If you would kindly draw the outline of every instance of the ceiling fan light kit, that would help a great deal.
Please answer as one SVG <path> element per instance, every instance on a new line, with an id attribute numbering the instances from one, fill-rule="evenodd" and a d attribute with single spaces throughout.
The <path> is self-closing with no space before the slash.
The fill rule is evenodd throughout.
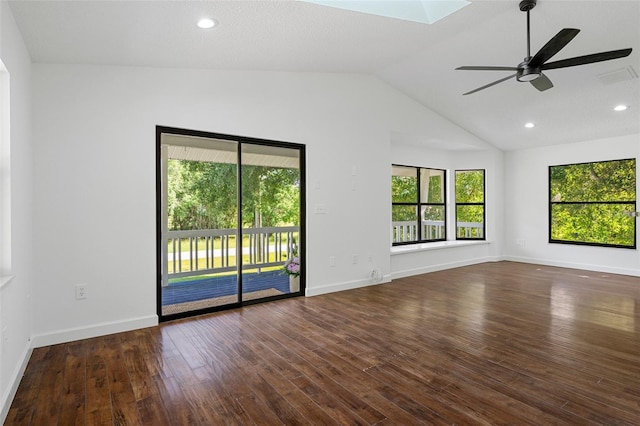
<path id="1" fill-rule="evenodd" d="M 515 77 L 518 82 L 528 82 L 539 91 L 544 91 L 553 87 L 552 82 L 543 74 L 543 70 L 571 67 L 626 57 L 632 52 L 631 48 L 603 52 L 560 60 L 552 62 L 547 62 L 570 42 L 581 30 L 573 28 L 564 28 L 544 45 L 535 55 L 531 57 L 530 44 L 530 17 L 529 12 L 537 5 L 537 0 L 522 0 L 519 4 L 519 9 L 527 14 L 527 55 L 517 67 L 493 66 L 464 66 L 456 68 L 456 70 L 508 71 L 515 71 L 515 73 L 463 94 L 468 95 L 495 85 Z"/>
<path id="2" fill-rule="evenodd" d="M 521 70 L 516 74 L 516 79 L 521 82 L 530 82 L 540 77 L 542 74 L 539 68 L 535 69 L 526 66 L 526 63 Z"/>

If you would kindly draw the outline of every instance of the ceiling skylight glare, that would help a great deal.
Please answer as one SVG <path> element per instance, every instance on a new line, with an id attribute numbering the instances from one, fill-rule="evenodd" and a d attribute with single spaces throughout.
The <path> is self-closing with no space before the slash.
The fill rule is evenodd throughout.
<path id="1" fill-rule="evenodd" d="M 213 27 L 216 25 L 216 21 L 210 18 L 203 18 L 198 21 L 197 26 L 200 28 L 204 29 L 208 29 Z"/>
<path id="2" fill-rule="evenodd" d="M 626 105 L 621 104 L 614 107 L 614 110 L 620 112 L 618 111 L 623 111 L 627 109 L 629 107 Z"/>
<path id="3" fill-rule="evenodd" d="M 535 124 L 531 122 L 529 122 L 524 125 L 525 128 L 534 128 L 535 126 Z"/>
<path id="4" fill-rule="evenodd" d="M 463 0 L 377 0 L 370 1 L 355 0 L 299 0 L 301 1 L 336 8 L 415 22 L 428 24 L 432 24 L 452 14 L 470 3 L 469 1 Z"/>

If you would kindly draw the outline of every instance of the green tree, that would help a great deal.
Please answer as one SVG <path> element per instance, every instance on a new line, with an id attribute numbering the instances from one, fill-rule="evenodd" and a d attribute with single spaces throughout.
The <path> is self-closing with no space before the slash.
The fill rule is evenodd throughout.
<path id="1" fill-rule="evenodd" d="M 408 176 L 392 176 L 392 201 L 398 203 L 417 203 L 417 181 L 416 177 Z"/>
<path id="2" fill-rule="evenodd" d="M 237 209 L 235 201 L 237 196 L 236 172 L 235 166 L 231 164 L 211 163 L 182 160 L 169 160 L 168 169 L 168 203 L 169 229 L 176 230 L 201 229 L 227 229 L 235 227 L 237 220 Z"/>
<path id="3" fill-rule="evenodd" d="M 169 160 L 168 169 L 168 203 L 169 229 L 176 230 L 201 229 L 228 229 L 235 228 L 237 223 L 237 166 L 233 164 L 178 160 Z M 243 198 L 242 203 L 242 217 L 245 226 L 273 226 L 296 225 L 299 215 L 299 190 L 300 178 L 298 169 L 277 168 L 258 166 L 243 166 L 242 171 Z"/>
<path id="4" fill-rule="evenodd" d="M 392 176 L 392 203 L 417 203 L 417 178 L 414 176 Z M 417 221 L 417 213 L 415 205 L 408 206 L 406 205 L 394 205 L 392 208 L 392 222 L 411 221 Z"/>
<path id="5" fill-rule="evenodd" d="M 298 169 L 278 168 L 258 166 L 243 166 L 242 178 L 243 190 L 242 211 L 243 221 L 245 226 L 253 225 L 262 227 L 271 226 L 298 225 L 300 205 L 300 177 Z"/>
<path id="6" fill-rule="evenodd" d="M 458 222 L 463 222 L 482 223 L 484 219 L 484 201 L 485 193 L 484 170 L 465 170 L 463 171 L 457 171 L 455 177 L 455 194 L 457 207 L 456 216 Z M 475 205 L 466 203 L 479 203 Z"/>
<path id="7" fill-rule="evenodd" d="M 635 242 L 635 218 L 629 216 L 627 212 L 635 210 L 636 178 L 636 168 L 635 159 L 554 166 L 550 167 L 551 231 L 551 239 L 558 241 L 579 242 L 610 245 L 633 246 Z"/>
<path id="8" fill-rule="evenodd" d="M 426 175 L 427 183 L 427 193 L 422 195 L 421 203 L 438 204 L 440 205 L 428 205 L 422 207 L 422 220 L 444 221 L 445 217 L 445 210 L 444 203 L 445 199 L 444 188 L 444 171 L 437 170 L 433 175 L 434 171 L 429 169 L 421 169 L 421 173 Z"/>

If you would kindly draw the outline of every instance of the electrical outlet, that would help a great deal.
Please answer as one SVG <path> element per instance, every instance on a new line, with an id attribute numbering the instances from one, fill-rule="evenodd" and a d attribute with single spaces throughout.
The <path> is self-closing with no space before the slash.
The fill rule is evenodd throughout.
<path id="1" fill-rule="evenodd" d="M 78 285 L 76 285 L 76 299 L 79 300 L 83 299 L 87 299 L 87 287 L 89 286 L 82 284 Z"/>

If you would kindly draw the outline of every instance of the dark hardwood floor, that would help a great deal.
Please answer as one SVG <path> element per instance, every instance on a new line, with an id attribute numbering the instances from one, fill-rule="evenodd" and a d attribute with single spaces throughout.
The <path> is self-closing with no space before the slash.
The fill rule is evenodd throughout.
<path id="1" fill-rule="evenodd" d="M 157 327 L 35 349 L 5 424 L 10 425 L 193 425 L 246 424 L 325 425 L 499 424 L 516 425 L 640 425 L 640 278 L 500 261 L 400 279 L 391 283 L 310 298 L 290 299 L 163 324 Z"/>

